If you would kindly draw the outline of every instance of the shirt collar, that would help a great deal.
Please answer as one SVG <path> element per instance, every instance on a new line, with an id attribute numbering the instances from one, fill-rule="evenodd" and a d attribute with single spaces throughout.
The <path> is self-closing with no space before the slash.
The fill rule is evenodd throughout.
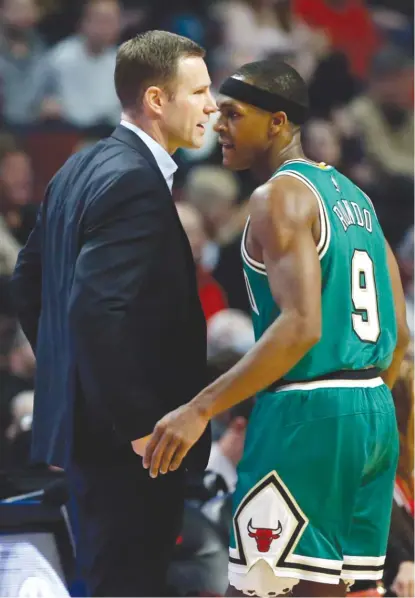
<path id="1" fill-rule="evenodd" d="M 120 124 L 129 129 L 139 136 L 152 153 L 163 175 L 170 190 L 172 190 L 173 180 L 173 176 L 178 167 L 172 158 L 162 146 L 140 128 L 133 124 L 123 119 L 122 119 Z"/>

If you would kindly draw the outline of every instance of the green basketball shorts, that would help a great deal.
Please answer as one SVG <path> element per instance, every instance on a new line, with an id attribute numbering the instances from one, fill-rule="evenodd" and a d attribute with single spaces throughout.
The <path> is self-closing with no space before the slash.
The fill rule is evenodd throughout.
<path id="1" fill-rule="evenodd" d="M 338 584 L 340 580 L 376 580 L 382 577 L 388 537 L 399 443 L 395 411 L 391 393 L 380 377 L 367 380 L 330 380 L 286 385 L 274 392 L 261 393 L 250 417 L 243 457 L 238 468 L 238 481 L 234 496 L 233 525 L 230 544 L 229 583 L 246 594 L 271 595 L 287 592 L 301 579 L 330 584 Z"/>

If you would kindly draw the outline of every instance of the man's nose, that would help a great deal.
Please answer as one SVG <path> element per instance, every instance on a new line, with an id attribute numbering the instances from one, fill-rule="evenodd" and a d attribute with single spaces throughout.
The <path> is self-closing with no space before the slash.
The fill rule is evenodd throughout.
<path id="1" fill-rule="evenodd" d="M 209 114 L 211 114 L 217 111 L 218 109 L 216 102 L 211 93 L 209 91 L 208 97 L 208 101 L 205 107 L 205 112 Z"/>

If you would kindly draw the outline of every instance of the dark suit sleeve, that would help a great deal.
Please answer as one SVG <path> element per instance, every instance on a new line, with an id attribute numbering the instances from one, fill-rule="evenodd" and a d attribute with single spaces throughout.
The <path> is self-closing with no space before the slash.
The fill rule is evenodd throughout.
<path id="1" fill-rule="evenodd" d="M 115 429 L 124 440 L 132 440 L 149 434 L 163 413 L 154 386 L 154 376 L 148 364 L 154 364 L 160 358 L 155 349 L 153 320 L 157 317 L 157 304 L 162 282 L 158 276 L 165 253 L 166 210 L 156 184 L 142 184 L 136 172 L 123 175 L 97 204 L 89 209 L 89 221 L 76 265 L 69 307 L 70 322 L 80 380 L 87 399 L 109 411 Z"/>
<path id="2" fill-rule="evenodd" d="M 41 308 L 41 292 L 42 278 L 41 255 L 41 235 L 42 205 L 38 212 L 36 223 L 30 235 L 24 248 L 20 251 L 13 276 L 11 282 L 11 290 L 16 311 L 22 328 L 34 352 L 36 351 L 38 324 Z"/>

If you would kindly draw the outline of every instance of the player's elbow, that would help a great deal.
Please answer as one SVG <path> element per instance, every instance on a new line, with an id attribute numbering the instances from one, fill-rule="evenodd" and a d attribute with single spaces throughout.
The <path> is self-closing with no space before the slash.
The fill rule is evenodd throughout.
<path id="1" fill-rule="evenodd" d="M 321 322 L 321 318 L 318 314 L 310 313 L 297 316 L 295 335 L 305 352 L 309 351 L 310 349 L 320 341 L 322 333 Z"/>
<path id="2" fill-rule="evenodd" d="M 322 328 L 315 324 L 311 325 L 304 336 L 304 341 L 306 345 L 308 350 L 309 350 L 318 343 L 321 339 L 321 329 Z"/>
<path id="3" fill-rule="evenodd" d="M 402 351 L 406 351 L 411 341 L 411 337 L 409 327 L 405 319 L 400 323 L 398 327 L 397 344 L 397 348 Z"/>

